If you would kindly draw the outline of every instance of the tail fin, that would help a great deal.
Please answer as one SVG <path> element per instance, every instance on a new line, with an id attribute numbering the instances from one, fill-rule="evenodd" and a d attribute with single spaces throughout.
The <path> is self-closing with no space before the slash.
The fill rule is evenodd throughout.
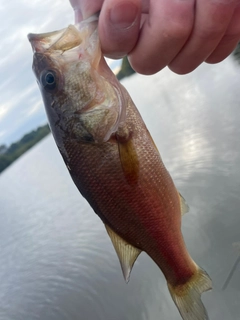
<path id="1" fill-rule="evenodd" d="M 197 272 L 191 278 L 188 282 L 182 285 L 177 286 L 173 286 L 168 283 L 168 287 L 173 300 L 178 308 L 181 315 L 184 320 L 209 320 L 207 312 L 201 300 L 201 293 L 208 290 L 212 289 L 212 282 L 210 278 L 206 272 L 202 269 L 198 268 Z"/>

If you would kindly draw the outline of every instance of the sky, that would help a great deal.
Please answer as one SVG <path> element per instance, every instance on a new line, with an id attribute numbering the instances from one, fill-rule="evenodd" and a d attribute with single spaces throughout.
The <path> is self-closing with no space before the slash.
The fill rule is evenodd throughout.
<path id="1" fill-rule="evenodd" d="M 32 70 L 32 50 L 27 38 L 28 33 L 37 33 L 48 32 L 64 28 L 68 25 L 74 23 L 74 16 L 73 11 L 68 0 L 56 0 L 52 1 L 46 0 L 13 0 L 9 1 L 0 1 L 0 37 L 1 41 L 0 46 L 0 124 L 0 144 L 9 144 L 20 139 L 24 134 L 36 128 L 41 125 L 46 124 L 47 120 L 41 96 L 34 76 Z M 119 62 L 109 61 L 113 68 Z"/>

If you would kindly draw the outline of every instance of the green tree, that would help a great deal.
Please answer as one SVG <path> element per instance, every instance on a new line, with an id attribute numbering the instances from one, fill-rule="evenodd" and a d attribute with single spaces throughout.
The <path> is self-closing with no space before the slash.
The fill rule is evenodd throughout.
<path id="1" fill-rule="evenodd" d="M 7 150 L 7 146 L 3 144 L 4 145 L 0 145 L 0 155 L 5 153 Z"/>
<path id="2" fill-rule="evenodd" d="M 28 150 L 43 138 L 50 132 L 49 126 L 45 125 L 38 128 L 26 134 L 18 141 L 11 144 L 8 148 L 4 145 L 0 145 L 0 172 L 1 172 L 6 168 L 15 160 Z"/>
<path id="3" fill-rule="evenodd" d="M 124 57 L 122 61 L 121 69 L 120 70 L 116 76 L 117 76 L 118 80 L 120 80 L 127 76 L 129 76 L 135 73 L 134 69 L 131 66 L 129 62 L 127 57 Z"/>

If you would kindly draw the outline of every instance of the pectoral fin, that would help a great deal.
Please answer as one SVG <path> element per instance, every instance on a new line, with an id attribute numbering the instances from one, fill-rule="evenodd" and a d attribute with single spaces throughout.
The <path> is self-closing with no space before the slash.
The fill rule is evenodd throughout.
<path id="1" fill-rule="evenodd" d="M 181 208 L 181 214 L 182 216 L 189 211 L 189 207 L 182 195 L 179 193 L 180 204 Z"/>
<path id="2" fill-rule="evenodd" d="M 139 172 L 139 162 L 136 150 L 132 141 L 131 137 L 130 137 L 126 140 L 122 140 L 121 137 L 117 136 L 118 146 L 120 159 L 124 175 L 127 181 L 130 185 L 134 185 L 138 182 Z"/>
<path id="3" fill-rule="evenodd" d="M 126 282 L 130 281 L 129 280 L 131 271 L 134 264 L 138 256 L 141 252 L 141 250 L 131 245 L 114 232 L 109 226 L 105 225 L 107 232 L 110 237 L 114 247 L 119 259 L 124 277 Z"/>

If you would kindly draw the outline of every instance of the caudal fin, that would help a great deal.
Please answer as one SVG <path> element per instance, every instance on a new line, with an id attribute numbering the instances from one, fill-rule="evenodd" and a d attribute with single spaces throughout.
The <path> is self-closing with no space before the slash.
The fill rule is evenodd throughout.
<path id="1" fill-rule="evenodd" d="M 202 269 L 198 268 L 197 272 L 191 278 L 188 282 L 182 285 L 177 286 L 173 286 L 168 283 L 168 287 L 171 295 L 181 315 L 184 320 L 205 320 L 209 319 L 205 308 L 201 300 L 201 293 L 210 290 L 212 287 L 212 282 L 210 278 L 206 272 Z"/>

